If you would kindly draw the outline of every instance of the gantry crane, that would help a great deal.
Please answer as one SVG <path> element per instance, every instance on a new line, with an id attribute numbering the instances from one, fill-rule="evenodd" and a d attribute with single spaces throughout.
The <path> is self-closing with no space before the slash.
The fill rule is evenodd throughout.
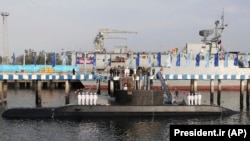
<path id="1" fill-rule="evenodd" d="M 133 33 L 137 34 L 137 32 L 128 31 L 122 30 L 108 29 L 104 28 L 106 29 L 101 29 L 98 33 L 94 40 L 95 50 L 95 52 L 105 52 L 104 43 L 104 39 L 125 39 L 127 38 L 117 37 L 110 37 L 106 36 L 107 34 L 114 33 Z"/>

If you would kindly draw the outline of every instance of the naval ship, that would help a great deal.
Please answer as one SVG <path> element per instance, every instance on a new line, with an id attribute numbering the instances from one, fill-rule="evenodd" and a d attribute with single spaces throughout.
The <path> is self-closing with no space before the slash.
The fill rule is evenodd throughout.
<path id="1" fill-rule="evenodd" d="M 121 48 L 111 53 L 106 52 L 103 46 L 104 33 L 111 31 L 105 28 L 99 33 L 95 40 L 96 47 L 96 51 L 85 53 L 82 57 L 75 54 L 73 62 L 78 62 L 79 72 L 104 74 L 109 75 L 107 86 L 109 96 L 107 97 L 108 103 L 104 105 L 96 104 L 96 102 L 88 102 L 93 100 L 93 96 L 86 92 L 79 92 L 78 105 L 67 105 L 59 107 L 15 108 L 8 109 L 3 112 L 2 117 L 7 118 L 73 118 L 96 117 L 142 116 L 151 117 L 175 116 L 214 115 L 226 115 L 236 113 L 235 111 L 220 106 L 212 105 L 203 105 L 198 101 L 202 100 L 194 94 L 187 95 L 193 97 L 184 98 L 184 96 L 171 93 L 169 86 L 172 82 L 170 81 L 166 86 L 164 74 L 193 74 L 197 68 L 205 73 L 211 73 L 222 74 L 229 71 L 240 73 L 245 72 L 237 65 L 229 65 L 234 63 L 239 52 L 228 52 L 223 49 L 221 45 L 221 36 L 225 26 L 223 17 L 222 23 L 219 27 L 219 21 L 215 21 L 215 30 L 202 30 L 198 33 L 203 37 L 203 43 L 195 44 L 187 44 L 185 48 L 180 51 L 176 48 L 168 52 L 134 53 L 125 48 Z M 162 89 L 158 90 L 151 89 L 147 84 L 150 84 L 151 80 L 159 83 Z M 140 76 L 146 76 L 144 80 L 146 83 L 145 89 L 141 89 L 140 82 Z M 218 64 L 224 64 L 225 60 L 228 63 L 226 67 Z M 214 33 L 216 35 L 211 39 L 207 38 Z M 127 32 L 125 31 L 117 31 L 111 30 L 114 32 Z M 83 85 L 86 82 L 82 81 Z M 131 74 L 130 70 L 133 70 Z"/>

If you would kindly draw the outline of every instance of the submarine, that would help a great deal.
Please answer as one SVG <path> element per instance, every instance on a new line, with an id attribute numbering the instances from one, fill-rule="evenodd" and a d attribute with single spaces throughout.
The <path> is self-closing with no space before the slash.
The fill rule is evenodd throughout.
<path id="1" fill-rule="evenodd" d="M 78 96 L 78 105 L 68 105 L 57 107 L 46 107 L 24 108 L 13 108 L 7 109 L 2 113 L 2 117 L 9 119 L 28 118 L 32 119 L 43 118 L 66 118 L 105 117 L 158 117 L 181 116 L 205 116 L 212 115 L 210 116 L 219 115 L 217 116 L 226 115 L 230 115 L 236 113 L 236 112 L 230 109 L 223 107 L 215 105 L 202 105 L 196 100 L 188 99 L 188 102 L 186 102 L 185 98 L 179 95 L 177 99 L 176 95 L 171 93 L 163 80 L 162 76 L 159 71 L 156 75 L 162 83 L 162 90 L 146 90 L 136 89 L 136 79 L 130 76 L 125 76 L 118 79 L 113 79 L 108 80 L 108 92 L 109 94 L 107 99 L 108 103 L 106 104 L 96 104 L 96 102 L 98 95 L 91 94 L 79 92 Z"/>

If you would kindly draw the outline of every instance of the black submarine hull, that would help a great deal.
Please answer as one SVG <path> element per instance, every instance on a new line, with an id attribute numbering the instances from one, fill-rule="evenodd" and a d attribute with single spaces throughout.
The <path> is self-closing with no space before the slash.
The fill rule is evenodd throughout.
<path id="1" fill-rule="evenodd" d="M 2 117 L 10 119 L 13 118 L 30 118 L 34 119 L 39 118 L 74 118 L 97 117 L 115 117 L 119 116 L 126 117 L 133 117 L 137 116 L 144 117 L 152 117 L 185 116 L 194 116 L 199 115 L 197 116 L 220 115 L 227 115 L 236 113 L 234 111 L 223 107 L 217 106 L 204 105 L 194 106 L 179 105 L 161 106 L 132 106 L 98 105 L 91 106 L 75 105 L 69 105 L 60 107 L 40 108 L 14 108 L 8 109 L 3 112 Z"/>

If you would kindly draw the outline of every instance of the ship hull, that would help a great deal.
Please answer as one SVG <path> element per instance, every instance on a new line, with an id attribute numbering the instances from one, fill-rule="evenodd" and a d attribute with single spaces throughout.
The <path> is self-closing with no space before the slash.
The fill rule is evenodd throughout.
<path id="1" fill-rule="evenodd" d="M 153 106 L 121 106 L 99 105 L 92 106 L 72 105 L 59 107 L 41 108 L 16 108 L 8 109 L 3 112 L 2 117 L 11 119 L 12 118 L 29 118 L 33 119 L 40 118 L 74 118 L 97 117 L 157 117 L 180 116 L 194 116 L 198 115 L 199 116 L 216 115 L 220 116 L 221 115 L 228 115 L 236 113 L 236 112 L 226 108 L 218 106 L 202 105 L 197 106 L 175 105 Z"/>

